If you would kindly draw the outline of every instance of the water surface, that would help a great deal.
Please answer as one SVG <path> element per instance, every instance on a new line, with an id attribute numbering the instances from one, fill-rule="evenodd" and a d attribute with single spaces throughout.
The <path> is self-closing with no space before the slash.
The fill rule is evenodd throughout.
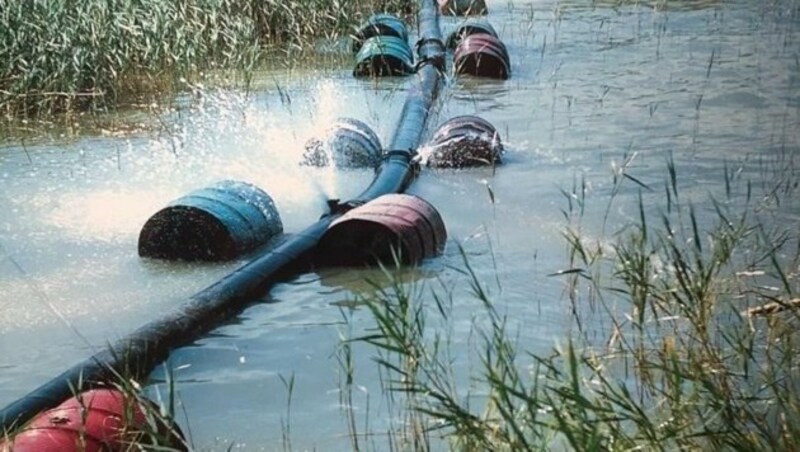
<path id="1" fill-rule="evenodd" d="M 424 170 L 410 191 L 430 201 L 442 213 L 450 238 L 445 255 L 402 273 L 415 286 L 453 292 L 452 338 L 455 368 L 469 370 L 475 358 L 469 352 L 473 322 L 481 322 L 480 303 L 471 296 L 463 275 L 459 243 L 500 311 L 508 314 L 524 348 L 543 353 L 565 338 L 572 320 L 563 278 L 548 276 L 568 267 L 567 247 L 562 235 L 570 215 L 567 194 L 584 182 L 587 201 L 580 221 L 587 237 L 604 237 L 638 218 L 638 193 L 642 193 L 648 210 L 661 206 L 669 155 L 677 165 L 682 194 L 697 201 L 701 219 L 710 217 L 707 196 L 724 194 L 723 167 L 734 168 L 740 178 L 754 178 L 781 167 L 794 171 L 799 146 L 800 18 L 798 2 L 669 2 L 667 7 L 600 2 L 489 1 L 489 18 L 510 50 L 513 77 L 503 82 L 474 79 L 449 79 L 431 126 L 459 114 L 479 114 L 498 127 L 507 146 L 506 163 L 496 169 Z M 252 92 L 201 90 L 181 96 L 152 132 L 55 131 L 31 138 L 6 137 L 0 149 L 0 403 L 4 406 L 96 350 L 180 303 L 241 263 L 212 265 L 172 264 L 138 259 L 136 252 L 137 233 L 149 215 L 177 196 L 223 178 L 248 180 L 273 195 L 289 233 L 302 229 L 323 213 L 325 198 L 354 196 L 371 181 L 371 171 L 336 172 L 298 167 L 303 142 L 340 115 L 365 120 L 388 143 L 402 105 L 408 80 L 356 81 L 346 66 L 325 69 L 274 69 L 260 76 Z M 199 450 L 278 450 L 288 422 L 295 449 L 338 450 L 349 446 L 339 393 L 339 366 L 335 357 L 346 312 L 356 333 L 371 325 L 365 309 L 348 310 L 355 293 L 369 292 L 368 280 L 383 281 L 382 272 L 329 269 L 277 285 L 263 301 L 208 336 L 174 353 L 167 364 L 177 382 L 180 422 Z M 371 350 L 356 348 L 357 416 L 375 432 L 385 431 L 388 422 Z M 800 205 L 789 196 L 780 207 L 782 222 L 799 224 Z M 623 168 L 640 183 L 613 184 L 613 174 Z M 289 415 L 285 380 L 295 378 Z M 457 25 L 458 19 L 443 19 L 445 34 Z M 603 332 L 608 327 L 598 320 L 587 328 Z M 150 389 L 163 394 L 163 384 Z"/>

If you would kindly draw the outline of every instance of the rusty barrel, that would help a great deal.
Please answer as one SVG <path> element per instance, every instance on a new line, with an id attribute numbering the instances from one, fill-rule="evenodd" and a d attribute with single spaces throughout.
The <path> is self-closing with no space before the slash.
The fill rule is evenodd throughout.
<path id="1" fill-rule="evenodd" d="M 383 154 L 380 140 L 373 130 L 364 122 L 351 118 L 338 118 L 327 130 L 322 137 L 313 137 L 306 142 L 302 161 L 304 165 L 320 167 L 331 166 L 338 168 L 361 168 L 368 167 L 375 168 L 381 163 Z"/>
<path id="2" fill-rule="evenodd" d="M 499 39 L 489 34 L 481 33 L 467 36 L 460 41 L 454 53 L 454 69 L 456 74 L 467 74 L 482 77 L 501 79 L 507 79 L 510 75 L 510 62 L 509 55 L 505 46 Z"/>
<path id="3" fill-rule="evenodd" d="M 405 194 L 388 194 L 351 210 L 332 223 L 321 239 L 318 248 L 318 259 L 324 264 L 353 266 L 380 262 L 387 265 L 394 264 L 395 258 L 402 264 L 414 264 L 425 258 L 436 256 L 443 251 L 447 236 L 443 221 L 437 210 L 429 203 L 418 197 Z"/>
<path id="4" fill-rule="evenodd" d="M 441 14 L 447 16 L 459 16 L 484 15 L 488 13 L 488 11 L 485 0 L 438 0 L 439 9 Z"/>
<path id="5" fill-rule="evenodd" d="M 356 56 L 356 64 L 352 75 L 356 77 L 370 76 L 374 77 L 408 75 L 414 72 L 413 53 L 406 40 L 395 36 L 374 36 L 365 40 Z"/>
<path id="6" fill-rule="evenodd" d="M 283 231 L 283 225 L 274 203 L 270 196 L 258 187 L 244 182 L 225 180 L 208 187 L 194 191 L 174 201 L 148 219 L 140 233 L 138 247 L 140 256 L 150 258 L 215 261 L 232 259 L 263 244 Z"/>
<path id="7" fill-rule="evenodd" d="M 383 13 L 372 15 L 364 24 L 362 24 L 352 36 L 352 50 L 355 54 L 360 50 L 366 40 L 375 36 L 394 36 L 406 41 L 408 40 L 408 34 L 406 26 L 404 22 L 394 15 Z"/>
<path id="8" fill-rule="evenodd" d="M 439 126 L 427 146 L 430 151 L 427 161 L 428 166 L 441 167 L 461 167 L 500 164 L 503 147 L 499 134 L 492 124 L 480 117 L 468 115 L 454 117 Z"/>
<path id="9" fill-rule="evenodd" d="M 178 426 L 154 414 L 159 412 L 152 402 L 129 395 L 113 389 L 95 389 L 76 395 L 54 408 L 41 413 L 6 442 L 0 441 L 0 451 L 27 452 L 112 452 L 129 450 L 134 443 L 138 446 L 167 447 L 171 450 L 187 450 Z"/>
<path id="10" fill-rule="evenodd" d="M 463 38 L 475 34 L 486 34 L 498 38 L 497 32 L 487 19 L 472 17 L 465 20 L 449 35 L 446 43 L 448 49 L 455 49 Z"/>

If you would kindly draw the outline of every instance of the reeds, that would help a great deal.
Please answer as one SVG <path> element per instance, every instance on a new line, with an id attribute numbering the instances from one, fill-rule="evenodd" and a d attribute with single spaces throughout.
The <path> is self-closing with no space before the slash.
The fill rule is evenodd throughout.
<path id="1" fill-rule="evenodd" d="M 182 88 L 179 81 L 196 79 L 204 74 L 223 69 L 249 71 L 258 63 L 263 51 L 271 47 L 304 48 L 320 37 L 333 38 L 347 35 L 352 27 L 374 9 L 409 12 L 410 0 L 393 0 L 389 2 L 320 0 L 286 2 L 275 0 L 184 0 L 164 2 L 157 0 L 32 0 L 28 1 L 0 0 L 0 115 L 9 117 L 106 107 L 128 102 L 160 103 L 175 87 Z"/>
<path id="2" fill-rule="evenodd" d="M 26 450 L 34 443 L 49 450 L 59 444 L 64 445 L 64 436 L 73 436 L 78 443 L 76 450 L 88 450 L 100 443 L 104 444 L 102 449 L 133 451 L 149 450 L 172 451 L 185 451 L 191 449 L 190 439 L 186 438 L 175 421 L 175 388 L 170 371 L 167 376 L 167 401 L 161 401 L 161 394 L 157 392 L 158 404 L 152 401 L 142 393 L 142 388 L 137 381 L 110 370 L 112 380 L 103 385 L 102 389 L 111 391 L 114 396 L 102 395 L 92 395 L 90 390 L 98 388 L 81 381 L 71 391 L 78 404 L 80 416 L 79 424 L 69 423 L 66 416 L 59 424 L 51 421 L 67 414 L 72 408 L 39 413 L 33 423 L 40 417 L 50 420 L 49 428 L 55 432 L 60 430 L 61 435 L 56 434 L 54 439 L 43 433 L 41 418 L 38 427 L 31 427 L 27 424 L 13 427 L 10 431 L 0 431 L 0 450 L 12 452 L 18 444 L 15 440 L 17 435 L 28 437 L 23 442 Z M 98 417 L 104 418 L 99 424 Z M 68 427 L 58 426 L 68 423 Z M 105 401 L 97 402 L 98 398 Z"/>
<path id="3" fill-rule="evenodd" d="M 464 253 L 462 273 L 484 310 L 474 328 L 479 338 L 474 348 L 481 360 L 470 378 L 472 389 L 457 386 L 442 333 L 450 315 L 446 297 L 434 290 L 433 306 L 423 307 L 423 299 L 413 295 L 423 290 L 396 282 L 364 300 L 376 323 L 374 331 L 355 340 L 374 346 L 380 371 L 389 377 L 383 386 L 388 393 L 405 395 L 410 427 L 404 431 L 406 449 L 428 450 L 433 436 L 455 450 L 765 450 L 797 450 L 800 446 L 800 391 L 798 354 L 800 239 L 796 225 L 781 215 L 773 187 L 797 186 L 796 173 L 776 168 L 761 197 L 754 193 L 751 182 L 733 178 L 725 165 L 725 199 L 710 197 L 701 205 L 692 203 L 681 193 L 679 170 L 670 157 L 662 202 L 649 206 L 643 193 L 638 196 L 638 221 L 613 234 L 613 246 L 601 246 L 583 236 L 581 222 L 584 192 L 576 182 L 573 193 L 563 192 L 573 203 L 563 212 L 571 224 L 566 235 L 570 268 L 553 274 L 567 279 L 574 327 L 549 354 L 528 352 L 484 289 Z M 615 174 L 615 181 L 645 188 L 643 181 Z M 469 391 L 485 394 L 476 405 Z M 598 328 L 609 333 L 600 341 L 594 335 Z"/>

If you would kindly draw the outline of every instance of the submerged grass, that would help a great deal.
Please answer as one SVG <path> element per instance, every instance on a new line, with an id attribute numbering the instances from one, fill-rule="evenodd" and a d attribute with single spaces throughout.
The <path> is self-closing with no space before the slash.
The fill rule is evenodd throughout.
<path id="1" fill-rule="evenodd" d="M 454 450 L 688 450 L 796 450 L 800 449 L 799 306 L 800 240 L 796 224 L 785 220 L 772 188 L 757 197 L 750 182 L 735 180 L 726 165 L 724 199 L 709 197 L 702 210 L 679 190 L 680 173 L 669 158 L 665 197 L 654 209 L 639 195 L 638 223 L 615 232 L 610 248 L 586 237 L 581 226 L 583 196 L 564 195 L 581 201 L 564 211 L 570 222 L 566 234 L 571 268 L 556 274 L 566 277 L 573 313 L 573 332 L 548 354 L 530 352 L 518 341 L 505 316 L 496 308 L 463 252 L 463 276 L 484 309 L 474 327 L 479 364 L 470 376 L 472 389 L 457 385 L 447 348 L 446 327 L 453 306 L 440 295 L 434 295 L 435 307 L 424 307 L 418 289 L 395 280 L 391 287 L 363 300 L 375 321 L 374 330 L 344 343 L 364 343 L 373 348 L 389 403 L 402 396 L 406 427 L 389 433 L 394 445 L 403 449 L 430 450 L 433 436 Z M 793 170 L 771 180 L 771 185 L 797 187 L 797 176 Z M 589 317 L 608 334 L 601 340 L 585 326 Z"/>
<path id="2" fill-rule="evenodd" d="M 288 2 L 276 0 L 185 0 L 164 2 L 157 0 L 32 0 L 28 1 L 0 0 L 0 115 L 11 117 L 112 106 L 127 102 L 157 102 L 181 81 L 196 79 L 207 72 L 229 69 L 243 71 L 245 75 L 257 64 L 263 52 L 272 47 L 307 49 L 318 37 L 333 39 L 350 34 L 351 28 L 375 10 L 409 13 L 413 3 L 409 0 L 376 1 L 309 0 Z"/>

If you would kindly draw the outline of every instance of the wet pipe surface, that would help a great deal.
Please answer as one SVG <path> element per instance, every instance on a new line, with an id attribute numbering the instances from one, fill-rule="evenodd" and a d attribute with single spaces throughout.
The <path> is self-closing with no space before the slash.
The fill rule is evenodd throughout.
<path id="1" fill-rule="evenodd" d="M 372 183 L 361 195 L 350 201 L 338 204 L 319 221 L 191 298 L 183 307 L 137 330 L 105 350 L 74 366 L 0 412 L 0 420 L 5 431 L 21 426 L 38 413 L 55 406 L 71 396 L 75 387 L 103 385 L 124 369 L 129 370 L 131 378 L 143 378 L 174 349 L 190 342 L 240 312 L 281 277 L 285 276 L 286 268 L 310 255 L 326 232 L 347 223 L 342 216 L 352 208 L 369 202 L 385 194 L 402 192 L 413 179 L 415 171 L 413 162 L 430 109 L 439 93 L 444 62 L 444 47 L 438 25 L 438 17 L 432 0 L 423 0 L 420 18 L 421 37 L 418 43 L 417 83 L 410 89 L 393 139 Z M 446 237 L 443 223 L 434 208 L 421 200 L 410 201 L 420 209 L 405 209 L 393 204 L 398 198 L 391 198 L 390 207 L 384 207 L 390 220 L 374 229 L 377 237 L 383 236 L 384 243 L 395 243 L 406 250 L 404 260 L 411 262 L 439 253 Z M 364 230 L 364 218 L 355 221 L 354 231 Z M 375 215 L 362 209 L 360 214 L 367 218 Z M 500 143 L 492 137 L 492 143 Z"/>
<path id="2" fill-rule="evenodd" d="M 286 267 L 307 256 L 314 248 L 331 223 L 344 213 L 346 209 L 340 208 L 323 216 L 319 221 L 190 298 L 182 307 L 142 327 L 93 356 L 71 368 L 0 411 L 0 423 L 5 432 L 21 426 L 41 411 L 54 407 L 71 396 L 75 388 L 102 385 L 125 370 L 130 378 L 141 379 L 168 356 L 170 351 L 192 341 L 238 313 L 264 292 L 279 278 Z M 421 38 L 417 50 L 420 63 L 417 69 L 418 79 L 409 92 L 396 130 L 387 154 L 372 183 L 360 196 L 342 206 L 354 206 L 363 204 L 384 194 L 402 192 L 413 179 L 414 171 L 411 162 L 420 143 L 422 131 L 427 121 L 429 111 L 439 92 L 441 84 L 441 67 L 431 66 L 444 61 L 444 49 L 439 28 L 436 6 L 433 0 L 421 0 L 419 25 Z"/>

